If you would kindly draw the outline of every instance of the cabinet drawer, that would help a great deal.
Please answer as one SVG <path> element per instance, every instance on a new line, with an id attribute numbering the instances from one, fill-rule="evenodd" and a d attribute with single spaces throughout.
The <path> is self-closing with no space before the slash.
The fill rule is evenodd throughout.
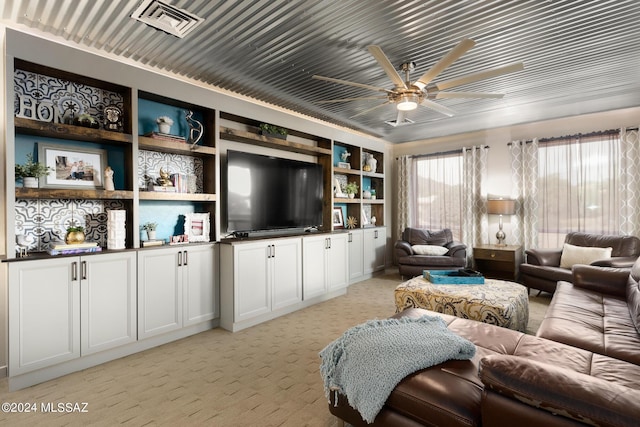
<path id="1" fill-rule="evenodd" d="M 496 261 L 515 262 L 515 251 L 496 250 L 490 249 L 474 248 L 474 259 L 494 260 Z"/>

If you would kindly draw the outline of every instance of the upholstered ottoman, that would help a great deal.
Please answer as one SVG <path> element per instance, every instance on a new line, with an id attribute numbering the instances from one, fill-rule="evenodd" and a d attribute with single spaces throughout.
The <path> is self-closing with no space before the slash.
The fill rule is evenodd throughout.
<path id="1" fill-rule="evenodd" d="M 422 308 L 463 318 L 470 319 L 519 331 L 525 332 L 529 317 L 528 294 L 527 288 L 517 283 L 502 280 L 486 279 L 484 284 L 476 285 L 465 285 L 433 284 L 419 275 L 399 285 L 395 291 L 395 299 L 396 311 L 400 312 L 407 308 Z"/>

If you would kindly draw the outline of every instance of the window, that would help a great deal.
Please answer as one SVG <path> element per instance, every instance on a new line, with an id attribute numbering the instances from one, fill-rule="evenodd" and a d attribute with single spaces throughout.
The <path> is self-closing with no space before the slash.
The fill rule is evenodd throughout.
<path id="1" fill-rule="evenodd" d="M 414 172 L 415 192 L 417 203 L 413 213 L 413 223 L 416 227 L 432 230 L 437 230 L 445 228 L 451 228 L 455 240 L 460 240 L 462 225 L 462 155 L 459 150 L 454 153 L 446 153 L 415 158 Z"/>
<path id="2" fill-rule="evenodd" d="M 541 141 L 539 148 L 539 186 L 538 190 L 539 208 L 539 247 L 544 248 L 561 247 L 568 231 L 581 231 L 602 234 L 618 234 L 619 226 L 619 181 L 617 172 L 620 166 L 619 137 L 618 133 L 605 133 L 595 136 L 562 138 L 547 142 Z"/>

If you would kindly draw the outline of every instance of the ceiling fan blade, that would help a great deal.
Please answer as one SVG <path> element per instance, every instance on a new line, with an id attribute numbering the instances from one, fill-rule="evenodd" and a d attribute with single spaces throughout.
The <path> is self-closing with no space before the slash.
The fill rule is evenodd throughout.
<path id="1" fill-rule="evenodd" d="M 348 81 L 334 78 L 326 77 L 318 75 L 313 75 L 312 78 L 331 82 L 340 84 L 353 86 L 382 92 L 393 93 L 393 91 L 387 89 L 369 85 L 358 83 Z"/>
<path id="2" fill-rule="evenodd" d="M 457 78 L 435 84 L 436 88 L 442 91 L 454 87 L 466 84 L 512 72 L 519 71 L 524 69 L 524 64 L 521 62 L 511 64 L 490 69 L 470 74 Z"/>
<path id="3" fill-rule="evenodd" d="M 451 117 L 456 114 L 455 113 L 455 112 L 447 107 L 444 106 L 434 102 L 427 99 L 423 99 L 421 103 L 421 105 L 434 110 L 440 113 L 448 116 Z"/>
<path id="4" fill-rule="evenodd" d="M 492 93 L 470 92 L 438 92 L 435 97 L 435 99 L 443 99 L 466 98 L 490 98 L 499 99 L 504 97 L 504 94 L 500 93 Z"/>
<path id="5" fill-rule="evenodd" d="M 395 86 L 404 88 L 408 89 L 407 85 L 397 71 L 390 61 L 379 46 L 375 45 L 371 45 L 367 47 L 371 54 L 377 61 L 394 84 Z"/>
<path id="6" fill-rule="evenodd" d="M 384 103 L 373 107 L 356 114 L 356 115 L 351 116 L 350 118 L 354 118 L 365 114 L 382 107 L 392 102 L 393 101 L 388 101 Z"/>
<path id="7" fill-rule="evenodd" d="M 373 96 L 369 97 L 357 97 L 351 98 L 333 99 L 329 100 L 315 101 L 314 104 L 323 104 L 341 102 L 355 101 L 362 100 L 368 100 L 387 99 L 387 96 Z"/>
<path id="8" fill-rule="evenodd" d="M 422 90 L 429 83 L 445 69 L 462 56 L 462 55 L 475 46 L 475 41 L 468 39 L 463 39 L 448 53 L 443 57 L 418 79 L 414 84 Z"/>

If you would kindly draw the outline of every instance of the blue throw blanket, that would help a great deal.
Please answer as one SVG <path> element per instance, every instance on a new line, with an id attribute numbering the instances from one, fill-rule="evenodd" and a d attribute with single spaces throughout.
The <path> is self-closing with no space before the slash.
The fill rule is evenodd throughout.
<path id="1" fill-rule="evenodd" d="M 409 318 L 373 320 L 349 329 L 339 338 L 323 349 L 319 354 L 322 360 L 320 369 L 327 398 L 332 390 L 336 390 L 346 396 L 350 405 L 359 411 L 365 421 L 372 423 L 393 389 L 406 375 L 451 359 L 466 360 L 473 358 L 476 349 L 473 343 L 448 330 L 443 319 L 435 316 L 423 316 L 419 318 Z"/>

